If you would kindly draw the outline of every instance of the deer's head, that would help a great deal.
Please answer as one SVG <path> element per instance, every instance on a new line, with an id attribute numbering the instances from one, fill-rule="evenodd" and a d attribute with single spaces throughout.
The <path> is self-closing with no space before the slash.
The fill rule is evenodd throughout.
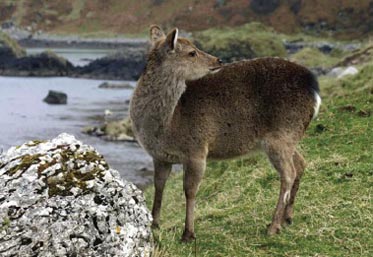
<path id="1" fill-rule="evenodd" d="M 164 71 L 172 73 L 180 79 L 187 80 L 196 80 L 208 74 L 216 72 L 223 66 L 221 60 L 200 50 L 191 42 L 187 39 L 178 37 L 178 28 L 171 30 L 166 36 L 159 26 L 153 25 L 150 29 L 150 37 L 152 45 L 148 58 L 148 66 L 154 66 Z"/>

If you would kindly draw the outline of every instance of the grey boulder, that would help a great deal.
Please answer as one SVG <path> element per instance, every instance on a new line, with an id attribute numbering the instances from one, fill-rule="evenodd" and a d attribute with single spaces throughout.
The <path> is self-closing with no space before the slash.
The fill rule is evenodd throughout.
<path id="1" fill-rule="evenodd" d="M 48 141 L 31 141 L 20 146 L 11 148 L 0 156 L 0 256 L 4 257 L 17 256 L 27 257 L 36 256 L 51 256 L 55 257 L 70 256 L 150 257 L 153 249 L 153 242 L 151 228 L 152 217 L 145 204 L 145 200 L 141 191 L 133 184 L 121 179 L 118 172 L 110 168 L 102 156 L 92 147 L 84 144 L 67 134 L 62 134 L 52 140 Z"/>

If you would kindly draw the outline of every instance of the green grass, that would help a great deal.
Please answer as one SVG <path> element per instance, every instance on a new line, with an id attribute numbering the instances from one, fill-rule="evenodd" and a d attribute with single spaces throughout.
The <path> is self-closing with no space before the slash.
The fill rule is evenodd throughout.
<path id="1" fill-rule="evenodd" d="M 289 57 L 290 59 L 291 60 L 307 67 L 315 67 L 330 68 L 337 64 L 340 60 L 343 54 L 338 51 L 334 51 L 329 55 L 327 55 L 315 48 L 305 48 L 294 54 Z"/>
<path id="2" fill-rule="evenodd" d="M 225 61 L 231 61 L 242 58 L 249 58 L 267 56 L 277 56 L 282 57 L 286 56 L 286 51 L 280 38 L 274 30 L 260 23 L 253 22 L 234 28 L 214 28 L 192 34 L 195 40 L 197 45 L 207 52 L 211 53 L 213 55 L 218 56 Z"/>
<path id="3" fill-rule="evenodd" d="M 261 155 L 242 158 L 235 160 L 209 163 L 197 197 L 196 216 L 196 244 L 180 244 L 184 221 L 185 203 L 182 185 L 182 174 L 174 174 L 168 181 L 165 193 L 161 219 L 161 229 L 154 231 L 157 246 L 154 256 L 327 256 L 373 256 L 373 87 L 373 63 L 364 67 L 359 75 L 339 80 L 324 78 L 320 79 L 323 104 L 318 118 L 312 123 L 299 147 L 308 162 L 295 205 L 295 216 L 293 225 L 286 228 L 279 235 L 272 237 L 266 236 L 266 226 L 270 221 L 278 196 L 279 186 L 278 175 L 271 167 L 265 157 Z M 152 204 L 153 187 L 146 191 L 149 209 Z"/>

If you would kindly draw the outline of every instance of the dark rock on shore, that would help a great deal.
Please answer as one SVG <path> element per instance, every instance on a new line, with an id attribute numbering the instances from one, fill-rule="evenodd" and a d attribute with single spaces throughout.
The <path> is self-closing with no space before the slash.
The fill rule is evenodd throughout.
<path id="1" fill-rule="evenodd" d="M 44 98 L 43 101 L 49 104 L 67 104 L 67 94 L 58 91 L 50 90 L 47 96 L 47 97 Z"/>
<path id="2" fill-rule="evenodd" d="M 19 58 L 6 58 L 0 61 L 0 75 L 13 76 L 65 76 L 70 75 L 74 68 L 70 62 L 63 58 L 58 56 L 52 52 L 47 51 L 36 55 L 30 56 L 26 56 Z"/>
<path id="3" fill-rule="evenodd" d="M 147 45 L 140 41 L 136 47 L 128 47 L 114 54 L 94 61 L 83 67 L 75 67 L 68 61 L 52 52 L 48 51 L 36 55 L 26 56 L 26 52 L 21 48 L 17 42 L 4 33 L 0 32 L 0 75 L 13 76 L 67 76 L 100 79 L 137 80 L 142 72 L 146 62 L 145 54 L 146 56 Z"/>
<path id="4" fill-rule="evenodd" d="M 65 76 L 69 74 L 73 69 L 73 65 L 65 59 L 58 56 L 52 52 L 47 51 L 37 55 L 31 56 L 26 56 L 26 52 L 21 48 L 17 42 L 5 34 L 0 32 L 0 75 L 17 76 Z"/>
<path id="5" fill-rule="evenodd" d="M 145 66 L 146 62 L 146 48 L 141 49 L 137 48 L 135 49 L 126 49 L 126 51 L 121 51 L 117 53 L 94 61 L 83 67 L 76 67 L 73 76 L 78 77 L 82 77 L 100 79 L 107 79 L 130 80 L 137 80 L 140 76 Z"/>

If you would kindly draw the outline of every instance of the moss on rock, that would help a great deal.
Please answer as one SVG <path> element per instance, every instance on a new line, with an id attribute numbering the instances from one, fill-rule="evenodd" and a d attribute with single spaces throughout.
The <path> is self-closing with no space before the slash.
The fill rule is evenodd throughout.
<path id="1" fill-rule="evenodd" d="M 25 50 L 21 47 L 19 45 L 16 41 L 12 39 L 6 34 L 0 31 L 0 56 L 5 55 L 7 55 L 11 57 L 18 58 L 25 56 L 26 54 Z"/>

